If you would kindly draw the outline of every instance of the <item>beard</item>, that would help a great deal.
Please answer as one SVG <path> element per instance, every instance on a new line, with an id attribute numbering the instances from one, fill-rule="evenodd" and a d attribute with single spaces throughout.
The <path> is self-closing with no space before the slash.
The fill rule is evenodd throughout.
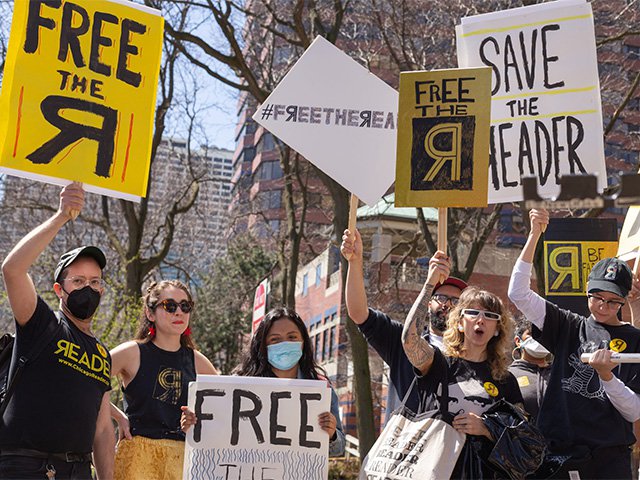
<path id="1" fill-rule="evenodd" d="M 434 312 L 429 311 L 429 320 L 432 330 L 443 332 L 447 329 L 447 317 L 446 313 L 441 310 Z"/>

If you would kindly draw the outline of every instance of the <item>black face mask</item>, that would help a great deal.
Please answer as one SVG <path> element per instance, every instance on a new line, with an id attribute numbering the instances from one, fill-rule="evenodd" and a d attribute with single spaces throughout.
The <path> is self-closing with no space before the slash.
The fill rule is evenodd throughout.
<path id="1" fill-rule="evenodd" d="M 100 293 L 96 291 L 88 285 L 81 289 L 75 290 L 70 293 L 63 289 L 64 292 L 68 294 L 66 306 L 70 313 L 78 319 L 85 320 L 91 317 L 95 312 L 99 305 L 101 297 Z"/>

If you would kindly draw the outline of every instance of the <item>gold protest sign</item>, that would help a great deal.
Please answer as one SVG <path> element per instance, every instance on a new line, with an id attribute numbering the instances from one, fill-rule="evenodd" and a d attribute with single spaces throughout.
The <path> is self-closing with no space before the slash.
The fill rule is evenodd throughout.
<path id="1" fill-rule="evenodd" d="M 158 11 L 129 1 L 85 0 L 55 0 L 47 1 L 15 1 L 13 19 L 0 103 L 4 120 L 0 125 L 0 168 L 7 173 L 53 183 L 82 182 L 87 190 L 134 200 L 146 195 L 150 158 L 157 85 L 162 49 L 164 21 Z"/>
<path id="2" fill-rule="evenodd" d="M 615 256 L 618 246 L 618 242 L 612 241 L 548 241 L 544 240 L 545 274 L 545 295 L 560 296 L 585 296 L 588 276 L 594 265 L 602 259 Z"/>
<path id="3" fill-rule="evenodd" d="M 401 72 L 400 79 L 398 133 L 395 193 L 395 205 L 403 207 L 483 207 L 487 205 L 491 87 L 491 70 L 487 67 L 477 68 L 408 72 Z"/>

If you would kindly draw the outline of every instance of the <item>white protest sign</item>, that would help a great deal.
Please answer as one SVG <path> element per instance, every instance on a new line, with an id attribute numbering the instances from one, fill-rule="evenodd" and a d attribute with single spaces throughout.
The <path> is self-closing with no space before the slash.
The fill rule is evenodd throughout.
<path id="1" fill-rule="evenodd" d="M 253 116 L 254 120 L 291 147 L 344 187 L 371 206 L 378 202 L 393 182 L 395 175 L 397 110 L 398 106 L 398 93 L 321 36 L 314 41 Z"/>
<path id="2" fill-rule="evenodd" d="M 188 406 L 198 417 L 198 423 L 187 432 L 183 478 L 197 480 L 205 478 L 224 480 L 250 479 L 257 480 L 325 480 L 328 475 L 328 459 L 329 437 L 319 426 L 318 415 L 330 410 L 331 391 L 325 381 L 299 380 L 247 377 L 198 375 L 197 381 L 190 384 Z"/>
<path id="3" fill-rule="evenodd" d="M 560 0 L 552 2 L 464 18 L 457 28 L 458 62 L 461 67 L 488 66 L 493 70 L 492 91 L 489 190 L 489 203 L 523 201 L 520 175 L 536 175 L 541 197 L 553 197 L 559 193 L 558 178 L 564 174 L 597 174 L 600 192 L 606 185 L 601 105 L 593 17 L 590 5 L 583 0 Z"/>

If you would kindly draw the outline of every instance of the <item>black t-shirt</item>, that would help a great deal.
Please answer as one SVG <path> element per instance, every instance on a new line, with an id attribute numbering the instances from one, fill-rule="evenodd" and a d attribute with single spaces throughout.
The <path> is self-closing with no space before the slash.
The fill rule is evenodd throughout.
<path id="1" fill-rule="evenodd" d="M 53 453 L 71 452 L 88 453 L 92 451 L 98 413 L 104 393 L 110 390 L 111 359 L 108 351 L 99 340 L 80 331 L 71 321 L 64 319 L 57 335 L 34 362 L 25 367 L 4 415 L 4 426 L 0 428 L 0 448 L 27 448 Z M 18 355 L 24 354 L 44 332 L 48 323 L 60 321 L 46 303 L 38 297 L 36 311 L 25 326 L 16 326 L 16 347 Z"/>
<path id="2" fill-rule="evenodd" d="M 161 349 L 151 342 L 139 343 L 140 357 L 140 366 L 136 375 L 123 391 L 125 395 L 125 411 L 129 419 L 131 433 L 149 438 L 158 439 L 164 438 L 178 440 L 185 440 L 185 435 L 180 428 L 181 406 L 187 405 L 188 388 L 189 383 L 196 380 L 194 350 L 182 346 L 178 351 L 172 352 Z"/>
<path id="3" fill-rule="evenodd" d="M 517 381 L 524 400 L 524 404 L 525 410 L 533 419 L 537 418 L 540 406 L 542 403 L 551 372 L 550 366 L 543 367 L 530 363 L 522 359 L 517 359 L 508 368 L 510 372 L 514 375 Z"/>
<path id="4" fill-rule="evenodd" d="M 580 446 L 592 448 L 599 447 L 632 445 L 635 440 L 631 423 L 625 420 L 609 400 L 595 370 L 580 360 L 581 353 L 594 351 L 598 348 L 608 348 L 617 352 L 635 353 L 640 352 L 640 331 L 629 324 L 610 326 L 597 323 L 593 317 L 586 318 L 547 302 L 543 331 L 533 326 L 533 337 L 554 354 L 549 383 L 538 417 L 538 425 L 548 442 L 552 453 L 573 453 Z M 621 364 L 613 370 L 613 374 L 635 392 L 640 392 L 640 369 L 637 364 Z"/>
<path id="5" fill-rule="evenodd" d="M 448 394 L 449 398 L 448 411 L 453 416 L 463 413 L 474 413 L 479 415 L 486 411 L 492 404 L 503 398 L 513 404 L 524 402 L 515 377 L 510 373 L 502 380 L 493 379 L 488 362 L 472 362 L 456 357 L 448 357 L 435 348 L 434 361 L 428 373 L 424 376 L 418 378 L 418 389 L 422 398 L 427 398 L 438 390 L 438 386 L 446 379 L 448 383 Z"/>
<path id="6" fill-rule="evenodd" d="M 394 389 L 401 401 L 403 399 L 415 377 L 412 365 L 406 355 L 402 346 L 401 338 L 403 325 L 391 319 L 385 314 L 377 310 L 369 309 L 369 315 L 366 321 L 358 326 L 368 342 L 380 356 L 389 367 L 389 390 Z M 418 412 L 420 398 L 415 387 L 406 402 L 405 406 L 414 412 Z M 388 407 L 387 418 L 392 413 Z"/>

